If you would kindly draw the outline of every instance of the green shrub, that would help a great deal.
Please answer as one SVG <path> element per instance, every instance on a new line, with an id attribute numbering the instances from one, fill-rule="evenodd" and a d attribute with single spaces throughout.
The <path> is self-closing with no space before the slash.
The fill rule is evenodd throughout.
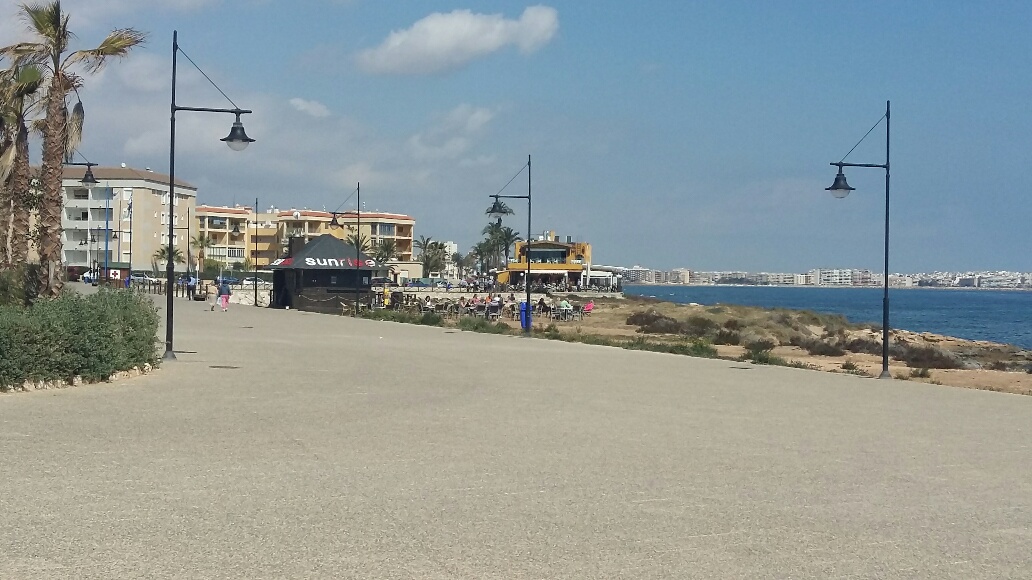
<path id="1" fill-rule="evenodd" d="M 694 340 L 689 342 L 679 343 L 671 346 L 670 353 L 703 358 L 718 358 L 717 350 L 710 344 L 700 340 Z"/>
<path id="2" fill-rule="evenodd" d="M 715 331 L 719 325 L 712 319 L 701 316 L 690 316 L 685 322 L 683 332 L 690 336 L 699 338 L 704 337 Z"/>
<path id="3" fill-rule="evenodd" d="M 837 344 L 820 339 L 798 336 L 793 336 L 789 343 L 793 345 L 805 349 L 809 354 L 819 356 L 829 356 L 836 357 L 845 355 L 845 350 Z"/>
<path id="4" fill-rule="evenodd" d="M 846 361 L 841 364 L 841 369 L 847 371 L 854 371 L 859 368 L 856 364 L 851 361 Z"/>
<path id="5" fill-rule="evenodd" d="M 509 326 L 501 322 L 491 322 L 483 318 L 473 317 L 461 317 L 458 322 L 458 328 L 467 331 L 494 334 L 507 334 L 512 331 Z"/>
<path id="6" fill-rule="evenodd" d="M 434 312 L 426 312 L 418 319 L 417 324 L 429 326 L 441 326 L 443 323 L 443 318 L 438 314 Z"/>
<path id="7" fill-rule="evenodd" d="M 915 368 L 936 369 L 955 369 L 964 367 L 963 362 L 953 353 L 941 348 L 933 346 L 915 346 L 900 344 L 901 350 L 899 357 L 906 362 L 907 366 Z"/>
<path id="8" fill-rule="evenodd" d="M 718 330 L 713 340 L 713 344 L 728 345 L 739 345 L 741 338 L 738 330 L 728 329 L 725 324 L 725 328 Z"/>
<path id="9" fill-rule="evenodd" d="M 9 388 L 30 380 L 41 381 L 68 380 L 78 375 L 89 381 L 105 380 L 116 372 L 157 362 L 156 335 L 159 319 L 155 308 L 147 297 L 134 292 L 103 290 L 89 297 L 69 292 L 54 300 L 40 300 L 27 308 L 7 306 L 0 308 L 0 388 Z"/>

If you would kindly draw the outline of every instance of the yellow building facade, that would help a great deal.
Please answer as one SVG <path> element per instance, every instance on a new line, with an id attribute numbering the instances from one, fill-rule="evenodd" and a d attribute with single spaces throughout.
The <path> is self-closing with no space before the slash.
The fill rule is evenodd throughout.
<path id="1" fill-rule="evenodd" d="M 558 284 L 573 287 L 587 282 L 591 261 L 591 244 L 586 242 L 575 242 L 569 237 L 564 241 L 552 230 L 531 241 L 520 241 L 515 244 L 515 257 L 498 276 L 499 283 L 522 284 L 526 276 L 529 256 L 531 284 Z"/>

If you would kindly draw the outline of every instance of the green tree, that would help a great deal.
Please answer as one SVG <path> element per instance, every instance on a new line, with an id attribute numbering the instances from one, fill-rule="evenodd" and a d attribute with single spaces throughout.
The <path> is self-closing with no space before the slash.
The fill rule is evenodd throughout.
<path id="1" fill-rule="evenodd" d="M 61 190 L 63 165 L 70 151 L 69 138 L 77 138 L 76 123 L 69 123 L 67 95 L 82 84 L 82 78 L 72 71 L 80 69 L 90 74 L 100 71 L 111 57 L 125 57 L 131 49 L 144 41 L 145 35 L 130 28 L 114 30 L 95 48 L 68 53 L 69 42 L 75 35 L 68 29 L 69 15 L 63 12 L 60 0 L 56 0 L 46 3 L 21 5 L 21 12 L 30 32 L 37 36 L 35 41 L 18 43 L 0 48 L 0 58 L 7 58 L 16 66 L 36 65 L 44 70 L 44 76 L 49 78 L 49 86 L 45 94 L 46 115 L 43 130 L 43 151 L 41 169 L 42 202 L 39 213 L 40 227 L 40 295 L 56 296 L 62 287 L 61 248 L 61 217 L 62 207 Z M 73 118 L 82 116 L 82 105 L 78 102 L 73 111 Z"/>
<path id="2" fill-rule="evenodd" d="M 205 264 L 205 260 L 207 256 L 207 250 L 211 248 L 215 245 L 214 240 L 211 236 L 203 233 L 199 233 L 190 240 L 191 247 L 197 251 L 197 264 Z"/>
<path id="3" fill-rule="evenodd" d="M 34 66 L 14 66 L 0 73 L 0 264 L 11 264 L 16 266 L 27 262 L 30 237 L 29 220 L 34 198 L 30 191 L 31 177 L 28 140 L 28 117 L 43 81 L 40 69 Z"/>
<path id="4" fill-rule="evenodd" d="M 374 258 L 378 264 L 385 264 L 390 261 L 396 259 L 398 255 L 398 248 L 395 240 L 391 239 L 381 239 L 376 245 L 373 251 L 374 255 Z"/>
<path id="5" fill-rule="evenodd" d="M 503 267 L 506 267 L 509 262 L 511 251 L 515 243 L 522 240 L 518 233 L 509 227 L 503 227 L 497 232 L 495 240 L 497 244 L 501 247 L 504 258 Z"/>
<path id="6" fill-rule="evenodd" d="M 168 260 L 168 246 L 163 246 L 156 250 L 152 256 L 153 261 L 158 264 L 167 264 Z M 180 264 L 184 263 L 185 261 L 182 251 L 177 247 L 173 247 L 172 257 L 173 257 L 175 263 Z"/>
<path id="7" fill-rule="evenodd" d="M 370 251 L 370 240 L 366 235 L 355 232 L 352 232 L 346 238 L 346 242 L 354 247 L 358 248 L 360 252 L 368 254 Z"/>

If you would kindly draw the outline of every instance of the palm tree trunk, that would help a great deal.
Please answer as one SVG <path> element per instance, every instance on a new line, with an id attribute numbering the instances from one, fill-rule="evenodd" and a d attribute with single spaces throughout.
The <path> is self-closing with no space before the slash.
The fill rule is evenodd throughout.
<path id="1" fill-rule="evenodd" d="M 62 76 L 56 73 L 52 79 L 47 101 L 46 125 L 44 135 L 41 178 L 42 190 L 42 200 L 39 212 L 39 225 L 40 229 L 39 246 L 40 269 L 39 278 L 39 296 L 56 297 L 62 288 L 64 275 L 61 258 L 62 167 L 66 151 L 66 120 L 65 93 Z"/>
<path id="2" fill-rule="evenodd" d="M 10 232 L 10 262 L 14 265 L 22 265 L 27 263 L 30 237 L 29 226 L 30 211 L 29 194 L 31 175 L 29 163 L 28 131 L 23 122 L 19 127 L 15 142 L 16 152 L 14 167 L 10 179 L 11 186 L 9 191 L 12 208 L 12 224 Z"/>
<path id="3" fill-rule="evenodd" d="M 6 182 L 0 186 L 0 267 L 11 263 L 9 242 L 10 238 L 12 211 L 11 179 L 9 177 Z"/>

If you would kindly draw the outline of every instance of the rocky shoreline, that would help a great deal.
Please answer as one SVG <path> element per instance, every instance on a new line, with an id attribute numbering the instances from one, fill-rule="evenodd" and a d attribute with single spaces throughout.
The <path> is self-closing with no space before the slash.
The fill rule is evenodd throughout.
<path id="1" fill-rule="evenodd" d="M 692 341 L 711 342 L 721 358 L 747 360 L 756 349 L 766 352 L 764 360 L 823 371 L 877 377 L 881 370 L 881 329 L 875 326 L 849 323 L 844 317 L 806 311 L 727 305 L 678 304 L 645 297 L 627 296 L 623 298 L 595 298 L 596 310 L 582 320 L 555 323 L 558 334 L 573 333 L 674 344 Z M 1032 352 L 1012 345 L 901 330 L 890 330 L 890 372 L 895 379 L 1021 394 L 1032 395 Z M 572 302 L 584 302 L 587 297 L 572 296 Z M 536 320 L 535 328 L 548 323 Z"/>

